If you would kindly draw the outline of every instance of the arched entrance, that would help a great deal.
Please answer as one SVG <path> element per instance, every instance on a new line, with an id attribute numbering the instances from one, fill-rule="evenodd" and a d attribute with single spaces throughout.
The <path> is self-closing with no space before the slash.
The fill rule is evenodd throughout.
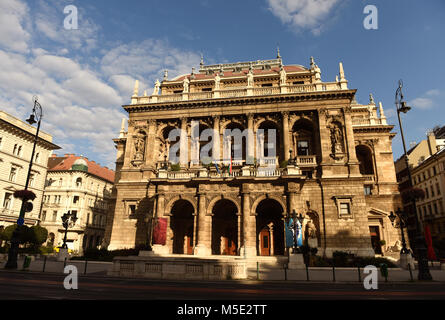
<path id="1" fill-rule="evenodd" d="M 284 255 L 284 234 L 283 209 L 280 203 L 273 199 L 263 199 L 258 205 L 256 209 L 257 216 L 256 221 L 257 249 L 257 254 L 263 256 Z"/>
<path id="2" fill-rule="evenodd" d="M 180 199 L 175 202 L 171 210 L 170 227 L 172 231 L 173 235 L 172 248 L 172 253 L 177 254 L 193 254 L 193 250 L 194 242 L 193 236 L 194 216 L 193 218 L 194 209 L 191 203 L 186 200 Z"/>
<path id="3" fill-rule="evenodd" d="M 237 255 L 238 247 L 238 219 L 237 215 L 238 211 L 236 205 L 231 201 L 226 199 L 218 200 L 212 210 L 213 217 L 212 220 L 212 255 Z"/>

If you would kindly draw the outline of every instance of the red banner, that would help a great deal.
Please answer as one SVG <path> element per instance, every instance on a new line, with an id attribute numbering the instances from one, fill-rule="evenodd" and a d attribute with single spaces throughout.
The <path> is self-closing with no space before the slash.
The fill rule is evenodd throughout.
<path id="1" fill-rule="evenodd" d="M 437 260 L 432 244 L 432 239 L 430 229 L 428 225 L 425 225 L 425 238 L 427 246 L 428 252 L 428 260 L 433 261 Z"/>
<path id="2" fill-rule="evenodd" d="M 166 244 L 167 222 L 167 218 L 158 218 L 155 220 L 155 224 L 153 230 L 153 244 L 157 244 L 164 245 Z"/>

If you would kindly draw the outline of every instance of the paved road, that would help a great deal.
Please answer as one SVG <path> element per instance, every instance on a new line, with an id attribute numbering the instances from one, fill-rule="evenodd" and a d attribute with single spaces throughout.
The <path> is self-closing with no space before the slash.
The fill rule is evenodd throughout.
<path id="1" fill-rule="evenodd" d="M 266 281 L 262 282 L 252 281 L 165 281 L 106 277 L 93 275 L 79 276 L 78 290 L 67 290 L 63 288 L 64 274 L 46 274 L 31 272 L 0 270 L 0 299 L 81 299 L 94 300 L 98 299 L 139 300 L 232 300 L 280 300 L 323 299 L 327 300 L 356 299 L 436 299 L 445 300 L 445 287 L 443 283 L 436 282 L 430 283 L 394 283 L 390 284 L 380 283 L 378 290 L 365 290 L 363 286 L 358 283 L 305 283 L 289 281 Z"/>

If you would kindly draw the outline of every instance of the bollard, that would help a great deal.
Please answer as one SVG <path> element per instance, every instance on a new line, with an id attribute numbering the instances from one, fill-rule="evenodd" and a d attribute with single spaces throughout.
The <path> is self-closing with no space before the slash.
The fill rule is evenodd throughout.
<path id="1" fill-rule="evenodd" d="M 285 280 L 287 280 L 287 264 L 284 264 L 284 270 Z"/>
<path id="2" fill-rule="evenodd" d="M 259 280 L 259 262 L 257 262 L 257 280 Z"/>
<path id="3" fill-rule="evenodd" d="M 306 265 L 306 271 L 307 281 L 309 281 L 309 269 L 307 263 Z"/>
<path id="4" fill-rule="evenodd" d="M 381 275 L 385 278 L 385 282 L 388 282 L 388 269 L 386 264 L 385 263 L 381 263 L 383 264 L 380 264 L 380 269 Z"/>
<path id="5" fill-rule="evenodd" d="M 411 268 L 411 264 L 409 262 L 408 264 L 408 268 L 410 275 L 411 282 L 412 281 L 414 281 Z"/>
<path id="6" fill-rule="evenodd" d="M 47 257 L 45 254 L 44 259 L 43 268 L 42 272 L 45 272 Z"/>
<path id="7" fill-rule="evenodd" d="M 333 282 L 337 281 L 336 280 L 335 273 L 335 266 L 332 266 L 333 276 Z"/>
<path id="8" fill-rule="evenodd" d="M 360 267 L 357 267 L 358 273 L 358 281 L 361 282 L 361 276 L 360 271 Z"/>
<path id="9" fill-rule="evenodd" d="M 65 270 L 67 258 L 65 256 L 64 261 L 64 267 L 63 267 Z"/>
<path id="10" fill-rule="evenodd" d="M 85 259 L 85 263 L 84 274 L 85 276 L 87 272 L 87 265 L 88 261 L 86 257 Z"/>

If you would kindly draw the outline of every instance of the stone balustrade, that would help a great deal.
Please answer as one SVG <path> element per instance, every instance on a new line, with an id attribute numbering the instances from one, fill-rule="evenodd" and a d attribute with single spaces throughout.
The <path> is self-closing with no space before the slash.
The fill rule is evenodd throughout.
<path id="1" fill-rule="evenodd" d="M 222 98 L 231 98 L 253 96 L 276 95 L 290 93 L 300 93 L 335 90 L 342 90 L 337 82 L 333 82 L 331 83 L 310 84 L 292 85 L 288 85 L 272 87 L 263 87 L 255 88 L 249 87 L 235 88 L 229 88 L 221 90 L 194 92 L 188 92 L 164 95 L 157 95 L 136 97 L 132 97 L 132 101 L 131 104 L 145 104 L 156 103 L 171 102 L 195 100 L 215 99 Z"/>

